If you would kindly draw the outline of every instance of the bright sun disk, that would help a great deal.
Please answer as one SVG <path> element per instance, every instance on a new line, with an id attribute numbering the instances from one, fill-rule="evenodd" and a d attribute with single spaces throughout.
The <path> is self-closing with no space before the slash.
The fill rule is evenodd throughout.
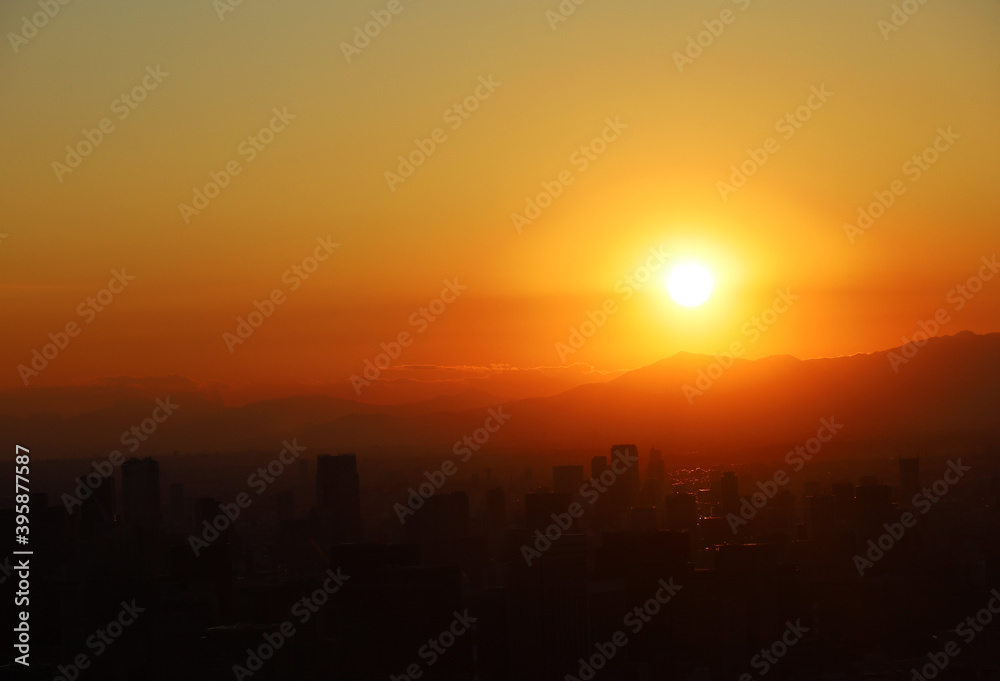
<path id="1" fill-rule="evenodd" d="M 670 272 L 666 285 L 671 298 L 678 303 L 686 307 L 694 307 L 701 304 L 707 300 L 713 290 L 713 278 L 707 269 L 700 265 L 692 263 L 678 265 Z"/>

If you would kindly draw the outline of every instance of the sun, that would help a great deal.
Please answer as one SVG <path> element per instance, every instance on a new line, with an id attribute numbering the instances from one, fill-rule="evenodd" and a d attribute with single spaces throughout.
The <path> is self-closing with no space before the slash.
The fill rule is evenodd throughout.
<path id="1" fill-rule="evenodd" d="M 705 302 L 711 294 L 713 287 L 713 280 L 709 271 L 702 266 L 694 263 L 687 263 L 676 266 L 670 273 L 666 282 L 667 289 L 673 300 L 685 307 L 695 307 Z"/>

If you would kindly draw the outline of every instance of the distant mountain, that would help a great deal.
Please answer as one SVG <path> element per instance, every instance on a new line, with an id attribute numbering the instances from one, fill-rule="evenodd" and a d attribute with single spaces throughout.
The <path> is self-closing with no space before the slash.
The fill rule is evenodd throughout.
<path id="1" fill-rule="evenodd" d="M 904 360 L 914 347 L 846 357 L 802 361 L 789 357 L 770 357 L 755 361 L 736 360 L 726 369 L 718 358 L 683 353 L 627 374 L 606 384 L 583 386 L 553 398 L 510 404 L 508 410 L 519 415 L 496 440 L 531 438 L 541 446 L 582 445 L 583 438 L 604 442 L 638 441 L 678 449 L 754 447 L 799 442 L 815 434 L 820 417 L 834 417 L 846 426 L 841 434 L 846 439 L 891 439 L 941 433 L 995 431 L 1000 423 L 1000 333 L 983 336 L 966 333 L 931 340 L 895 371 L 891 359 Z"/>
<path id="2" fill-rule="evenodd" d="M 922 347 L 909 346 L 876 353 L 805 361 L 789 357 L 729 361 L 711 356 L 682 353 L 606 382 L 582 385 L 554 396 L 506 402 L 501 408 L 511 419 L 490 438 L 490 449 L 524 451 L 607 447 L 616 442 L 632 442 L 674 451 L 743 451 L 802 442 L 816 433 L 821 418 L 832 417 L 844 425 L 838 441 L 914 440 L 949 435 L 997 438 L 1000 427 L 1000 334 L 978 335 L 966 332 L 932 339 Z M 375 447 L 408 448 L 445 448 L 483 425 L 489 410 L 502 401 L 487 392 L 472 391 L 405 405 L 378 406 L 335 397 L 309 396 L 275 399 L 229 408 L 208 394 L 181 391 L 171 397 L 180 407 L 144 444 L 140 453 L 263 450 L 277 449 L 283 439 L 294 437 L 315 451 L 352 451 Z M 120 447 L 120 433 L 149 416 L 154 405 L 151 397 L 130 397 L 85 413 L 0 416 L 0 430 L 10 439 L 32 444 L 45 456 L 95 456 Z"/>
<path id="3" fill-rule="evenodd" d="M 727 369 L 718 357 L 682 353 L 601 384 L 583 385 L 552 397 L 515 401 L 503 405 L 511 420 L 489 440 L 492 447 L 536 450 L 604 448 L 615 442 L 633 442 L 676 450 L 744 450 L 803 442 L 816 433 L 821 418 L 833 417 L 845 427 L 838 436 L 839 441 L 915 439 L 946 434 L 996 433 L 1000 422 L 1000 334 L 980 335 L 964 332 L 955 336 L 930 339 L 924 347 L 895 348 L 884 352 L 804 361 L 789 357 L 769 357 L 754 361 L 735 359 Z M 481 408 L 462 413 L 390 421 L 352 416 L 305 428 L 309 441 L 348 449 L 372 445 L 391 446 L 424 445 L 447 446 L 482 425 L 487 412 Z"/>

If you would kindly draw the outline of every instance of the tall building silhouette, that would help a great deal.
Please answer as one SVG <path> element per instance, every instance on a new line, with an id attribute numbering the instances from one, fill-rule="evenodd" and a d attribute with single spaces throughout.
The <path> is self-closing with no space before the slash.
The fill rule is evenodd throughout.
<path id="1" fill-rule="evenodd" d="M 108 477 L 96 488 L 88 498 L 84 500 L 80 508 L 80 525 L 82 533 L 86 536 L 109 532 L 116 520 L 116 506 L 115 483 L 114 477 Z"/>
<path id="2" fill-rule="evenodd" d="M 667 530 L 677 531 L 694 529 L 698 521 L 698 513 L 697 500 L 694 495 L 685 493 L 675 493 L 666 496 L 664 502 L 665 514 L 665 526 Z"/>
<path id="3" fill-rule="evenodd" d="M 184 491 L 184 483 L 176 482 L 170 485 L 169 494 L 169 517 L 168 521 L 173 529 L 182 529 L 186 519 L 185 514 Z"/>
<path id="4" fill-rule="evenodd" d="M 161 517 L 160 484 L 159 462 L 150 457 L 141 459 L 133 458 L 122 463 L 122 479 L 123 519 L 126 526 L 148 529 L 159 528 Z"/>
<path id="5" fill-rule="evenodd" d="M 606 456 L 596 456 L 591 459 L 591 478 L 596 479 L 602 472 L 608 468 L 608 460 Z"/>
<path id="6" fill-rule="evenodd" d="M 487 497 L 486 520 L 488 530 L 492 533 L 500 533 L 504 531 L 507 525 L 506 510 L 506 497 L 503 487 L 495 487 L 487 490 Z"/>
<path id="7" fill-rule="evenodd" d="M 526 494 L 524 498 L 525 520 L 525 529 L 531 532 L 535 530 L 543 529 L 553 522 L 552 514 L 566 514 L 569 507 L 573 500 L 573 496 L 568 494 L 562 494 L 539 492 Z M 577 519 L 573 519 L 573 532 L 575 532 L 578 524 Z"/>
<path id="8" fill-rule="evenodd" d="M 738 479 L 735 472 L 724 472 L 720 482 L 720 490 L 722 511 L 725 514 L 738 512 L 739 504 Z"/>
<path id="9" fill-rule="evenodd" d="M 656 505 L 660 503 L 663 495 L 665 482 L 664 473 L 664 464 L 661 450 L 651 447 L 648 461 L 646 478 L 643 487 L 643 502 L 648 505 Z"/>
<path id="10" fill-rule="evenodd" d="M 553 491 L 557 494 L 568 494 L 574 496 L 578 494 L 584 480 L 584 473 L 583 466 L 577 465 L 553 466 Z"/>
<path id="11" fill-rule="evenodd" d="M 633 444 L 615 445 L 611 448 L 611 453 L 608 464 L 613 467 L 616 465 L 616 458 L 620 462 L 627 459 L 633 462 L 620 476 L 615 484 L 613 496 L 618 501 L 619 509 L 627 509 L 637 504 L 639 500 L 640 485 L 639 466 L 635 463 L 638 459 L 638 447 Z"/>
<path id="12" fill-rule="evenodd" d="M 354 454 L 322 455 L 317 457 L 317 505 L 329 514 L 330 526 L 330 539 L 335 543 L 360 541 L 362 536 L 360 500 L 360 485 L 356 465 L 356 458 Z"/>

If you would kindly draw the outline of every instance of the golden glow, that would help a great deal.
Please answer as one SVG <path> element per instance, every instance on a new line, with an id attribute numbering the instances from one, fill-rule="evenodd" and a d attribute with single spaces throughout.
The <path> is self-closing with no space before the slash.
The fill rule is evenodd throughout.
<path id="1" fill-rule="evenodd" d="M 211 3 L 90 4 L 84 13 L 70 4 L 0 65 L 0 112 L 10 140 L 0 158 L 4 226 L 0 227 L 0 283 L 5 323 L 0 386 L 24 387 L 16 369 L 70 322 L 83 323 L 83 332 L 36 378 L 37 384 L 64 384 L 108 376 L 176 375 L 226 383 L 344 381 L 400 333 L 420 330 L 408 321 L 453 279 L 469 289 L 406 348 L 396 362 L 420 367 L 562 365 L 555 347 L 608 299 L 618 311 L 566 361 L 609 370 L 637 368 L 681 351 L 713 354 L 746 337 L 740 330 L 771 305 L 779 289 L 800 299 L 746 351 L 748 359 L 783 353 L 805 358 L 889 349 L 935 312 L 995 252 L 1000 108 L 1000 3 L 961 0 L 926 7 L 887 41 L 877 25 L 892 13 L 883 3 L 729 3 L 738 18 L 689 65 L 675 59 L 720 11 L 712 2 L 587 3 L 554 30 L 539 7 L 465 2 L 413 3 L 350 61 L 343 53 L 382 2 L 243 3 L 220 19 Z M 1000 278 L 954 314 L 941 333 L 1000 331 Z M 712 274 L 712 295 L 696 308 L 672 302 L 663 281 L 679 262 L 699 263 Z M 288 299 L 232 354 L 223 339 L 278 286 Z M 117 267 L 137 279 L 90 324 L 75 308 L 103 287 Z M 281 275 L 311 256 L 320 237 L 342 245 L 293 291 Z M 232 161 L 241 169 L 188 225 L 180 213 Z M 925 171 L 913 162 L 949 125 L 960 139 Z M 121 99 L 159 66 L 168 76 L 124 117 Z M 69 174 L 53 170 L 87 135 L 96 140 L 104 117 L 109 131 Z M 262 149 L 244 143 L 270 123 L 276 108 L 296 117 Z M 400 185 L 386 180 L 418 146 L 435 149 Z M 30 3 L 0 3 L 0 26 L 17 33 Z M 738 177 L 771 138 L 779 149 L 743 183 Z M 646 263 L 661 266 L 646 285 L 616 284 Z M 499 84 L 488 99 L 462 104 L 491 78 Z M 824 86 L 831 95 L 819 110 L 807 105 Z M 881 210 L 894 182 L 907 191 Z"/>

